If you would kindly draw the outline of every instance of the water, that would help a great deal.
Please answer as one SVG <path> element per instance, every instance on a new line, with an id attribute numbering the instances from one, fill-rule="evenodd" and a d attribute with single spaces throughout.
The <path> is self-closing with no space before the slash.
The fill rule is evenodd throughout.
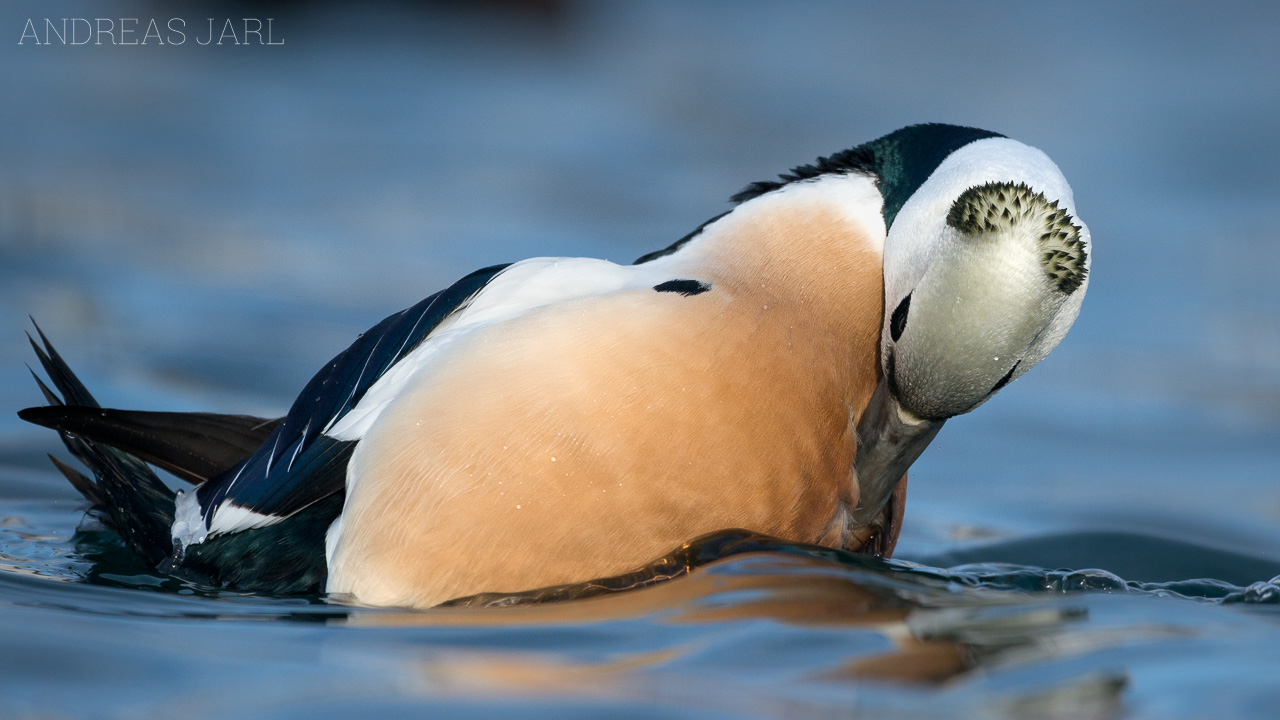
<path id="1" fill-rule="evenodd" d="M 620 7 L 542 2 L 531 6 L 273 10 L 285 47 L 34 47 L 15 44 L 25 18 L 49 15 L 41 4 L 8 3 L 0 14 L 0 127 L 0 410 L 0 584 L 0 715 L 22 717 L 334 717 L 373 711 L 386 715 L 598 717 L 1273 717 L 1280 706 L 1280 585 L 1280 339 L 1275 210 L 1280 194 L 1280 50 L 1274 6 L 1241 4 L 1228 11 L 1167 4 L 1042 6 L 919 4 L 904 8 L 792 3 L 785 8 L 635 3 Z M 1047 150 L 1069 177 L 1096 243 L 1091 291 L 1074 331 L 1051 358 L 975 413 L 949 423 L 915 467 L 897 559 L 888 564 L 787 548 L 733 555 L 657 587 L 563 604 L 407 613 L 217 592 L 186 586 L 138 567 L 82 515 L 76 497 L 43 455 L 61 450 L 52 434 L 19 423 L 11 411 L 40 402 L 25 369 L 27 313 L 35 316 L 105 405 L 279 415 L 312 372 L 366 326 L 474 268 L 533 255 L 588 255 L 626 261 L 670 242 L 725 207 L 725 199 L 747 182 L 922 119 L 994 128 Z M 168 5 L 120 4 L 111 16 L 170 18 Z M 208 2 L 190 17 L 247 13 Z M 97 18 L 96 6 L 64 4 L 56 12 Z"/>

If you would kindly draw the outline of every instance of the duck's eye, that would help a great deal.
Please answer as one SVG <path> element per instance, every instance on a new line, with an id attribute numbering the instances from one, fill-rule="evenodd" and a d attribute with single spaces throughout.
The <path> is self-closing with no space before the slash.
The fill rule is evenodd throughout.
<path id="1" fill-rule="evenodd" d="M 897 342 L 903 333 L 907 321 L 911 297 L 910 292 L 899 304 L 891 315 L 890 330 L 892 341 Z"/>
<path id="2" fill-rule="evenodd" d="M 993 395 L 1002 388 L 1007 385 L 1016 369 L 1020 364 L 1021 360 L 1018 360 L 1015 364 L 995 385 L 989 392 L 988 395 Z"/>

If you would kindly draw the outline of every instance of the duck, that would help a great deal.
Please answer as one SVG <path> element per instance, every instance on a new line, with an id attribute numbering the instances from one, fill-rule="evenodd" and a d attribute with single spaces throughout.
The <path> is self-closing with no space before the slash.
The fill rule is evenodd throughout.
<path id="1" fill-rule="evenodd" d="M 948 419 L 977 408 L 1048 355 L 1074 324 L 1088 285 L 1092 241 L 1061 170 L 1043 152 L 993 131 L 947 124 L 912 125 L 742 189 L 728 209 L 666 247 L 626 265 L 590 258 L 536 258 L 484 268 L 371 327 L 314 375 L 282 418 L 120 410 L 102 408 L 38 327 L 31 345 L 50 382 L 35 376 L 47 405 L 21 410 L 20 418 L 53 429 L 90 475 L 50 456 L 106 526 L 155 570 L 224 588 L 279 594 L 315 593 L 359 605 L 428 608 L 459 597 L 577 583 L 634 570 L 696 536 L 728 528 L 834 548 L 888 556 L 901 523 L 908 470 Z M 174 491 L 155 473 L 157 467 L 194 486 Z"/>

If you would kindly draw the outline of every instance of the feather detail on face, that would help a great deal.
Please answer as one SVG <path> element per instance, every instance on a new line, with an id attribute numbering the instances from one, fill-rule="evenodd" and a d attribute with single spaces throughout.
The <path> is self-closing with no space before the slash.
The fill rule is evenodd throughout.
<path id="1" fill-rule="evenodd" d="M 973 187 L 961 195 L 952 206 L 946 221 L 948 225 L 975 239 L 1001 232 L 1024 230 L 1037 233 L 1045 272 L 1061 292 L 1070 294 L 1080 287 L 1087 275 L 1087 252 L 1080 238 L 1081 229 L 1057 202 L 1047 200 L 1043 194 L 1032 189 L 1023 183 L 996 182 Z"/>

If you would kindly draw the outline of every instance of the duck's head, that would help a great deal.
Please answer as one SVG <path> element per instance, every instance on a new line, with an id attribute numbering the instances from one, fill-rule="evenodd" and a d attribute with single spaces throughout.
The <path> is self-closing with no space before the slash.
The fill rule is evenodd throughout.
<path id="1" fill-rule="evenodd" d="M 887 234 L 883 253 L 885 305 L 880 352 L 883 379 L 859 423 L 856 467 L 861 498 L 855 519 L 869 521 L 878 516 L 893 487 L 947 419 L 973 410 L 1043 359 L 1061 341 L 1077 315 L 1088 284 L 1091 235 L 1077 215 L 1069 184 L 1046 154 L 1016 141 L 980 130 L 944 125 L 907 127 L 859 148 L 880 187 Z"/>

